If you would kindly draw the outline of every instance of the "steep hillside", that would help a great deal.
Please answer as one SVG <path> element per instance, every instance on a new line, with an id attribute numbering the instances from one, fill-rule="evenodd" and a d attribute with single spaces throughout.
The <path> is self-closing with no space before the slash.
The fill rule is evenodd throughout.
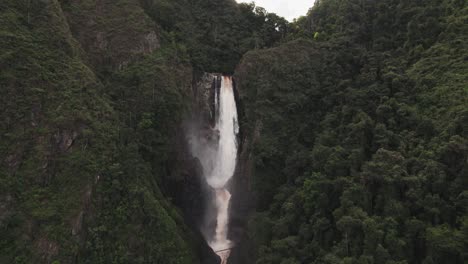
<path id="1" fill-rule="evenodd" d="M 149 263 L 198 263 L 206 250 L 203 242 L 187 228 L 179 212 L 164 197 L 159 187 L 164 179 L 176 173 L 170 169 L 178 156 L 177 150 L 169 151 L 174 142 L 178 142 L 177 133 L 184 112 L 190 106 L 191 67 L 183 53 L 175 45 L 159 48 L 156 24 L 142 11 L 137 1 L 106 2 L 102 1 L 3 1 L 0 5 L 0 69 L 1 99 L 0 130 L 0 191 L 0 263 Z"/>
<path id="2" fill-rule="evenodd" d="M 201 163 L 188 151 L 183 124 L 201 108 L 203 128 L 217 134 L 209 125 L 216 86 L 211 73 L 235 73 L 235 96 L 242 140 L 239 145 L 238 167 L 228 187 L 231 192 L 229 238 L 237 243 L 231 254 L 230 263 L 286 264 L 311 263 L 461 264 L 467 262 L 468 234 L 468 89 L 468 6 L 463 0 L 319 0 L 307 15 L 290 24 L 280 17 L 252 4 L 238 4 L 233 0 L 1 0 L 0 5 L 0 263 L 115 263 L 214 264 L 220 261 L 197 231 L 205 213 L 206 182 L 201 181 Z"/>
<path id="3" fill-rule="evenodd" d="M 296 35 L 310 40 L 297 40 L 276 48 L 246 53 L 236 71 L 236 77 L 245 114 L 241 119 L 252 159 L 251 182 L 252 194 L 256 199 L 256 211 L 251 218 L 244 244 L 251 242 L 252 248 L 241 247 L 237 263 L 465 263 L 468 237 L 467 192 L 468 155 L 467 122 L 468 46 L 467 7 L 465 1 L 367 1 L 319 0 L 306 18 L 301 18 L 294 26 Z"/>

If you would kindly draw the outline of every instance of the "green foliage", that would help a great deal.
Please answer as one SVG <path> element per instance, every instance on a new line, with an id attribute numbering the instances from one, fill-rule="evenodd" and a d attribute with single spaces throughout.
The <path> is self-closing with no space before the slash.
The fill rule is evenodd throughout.
<path id="1" fill-rule="evenodd" d="M 127 0 L 105 1 L 88 0 L 84 1 L 60 0 L 61 6 L 67 18 L 67 24 L 74 38 L 79 42 L 80 46 L 84 51 L 83 57 L 92 65 L 95 71 L 100 77 L 110 74 L 117 69 L 120 69 L 132 62 L 136 61 L 140 58 L 142 53 L 147 54 L 158 48 L 160 43 L 157 34 L 157 29 L 153 20 L 146 15 L 138 0 Z"/>
<path id="2" fill-rule="evenodd" d="M 467 238 L 464 223 L 467 216 L 466 206 L 461 206 L 467 184 L 467 147 L 466 112 L 468 73 L 466 58 L 468 46 L 466 19 L 468 8 L 463 1 L 430 1 L 421 6 L 419 1 L 365 1 L 323 0 L 317 2 L 308 15 L 295 21 L 290 38 L 302 37 L 310 40 L 296 40 L 272 49 L 246 53 L 236 73 L 245 114 L 241 124 L 254 143 L 252 147 L 255 162 L 253 179 L 254 189 L 258 198 L 257 213 L 249 227 L 255 248 L 257 263 L 465 263 Z"/>
<path id="3" fill-rule="evenodd" d="M 158 22 L 165 32 L 164 41 L 182 43 L 187 47 L 193 66 L 197 72 L 215 72 L 232 73 L 243 54 L 249 50 L 272 46 L 286 37 L 289 30 L 288 22 L 283 18 L 271 13 L 267 13 L 265 9 L 258 7 L 253 4 L 238 4 L 233 1 L 203 0 L 190 1 L 186 0 L 143 0 L 142 2 L 148 15 Z"/>
<path id="4" fill-rule="evenodd" d="M 64 17 L 57 2 L 3 1 L 0 15 L 2 42 L 0 46 L 2 57 L 0 63 L 2 70 L 0 75 L 1 97 L 1 140 L 0 155 L 6 164 L 2 169 L 2 200 L 7 197 L 7 218 L 1 223 L 2 231 L 1 254 L 3 262 L 29 262 L 30 258 L 41 258 L 48 259 L 57 254 L 54 249 L 57 244 L 62 245 L 64 258 L 77 253 L 77 242 L 69 239 L 70 231 L 68 224 L 80 208 L 84 191 L 106 161 L 108 153 L 113 151 L 111 143 L 112 134 L 106 130 L 112 130 L 113 111 L 108 101 L 99 96 L 99 91 L 102 87 L 90 69 L 80 60 L 76 44 L 67 30 Z M 47 242 L 50 246 L 49 251 L 42 248 Z"/>
<path id="5" fill-rule="evenodd" d="M 187 230 L 182 230 L 178 214 L 172 213 L 171 205 L 165 201 L 152 174 L 150 165 L 142 160 L 136 144 L 130 144 L 122 149 L 122 156 L 116 158 L 116 162 L 102 176 L 102 181 L 96 192 L 102 199 L 96 200 L 94 206 L 98 211 L 96 218 L 90 222 L 89 237 L 86 247 L 86 252 L 81 261 L 85 263 L 185 263 L 195 263 L 199 262 L 194 257 L 194 253 L 188 244 Z"/>
<path id="6" fill-rule="evenodd" d="M 290 24 L 282 18 L 252 4 L 238 4 L 230 0 L 145 0 L 93 1 L 51 0 L 47 1 L 5 0 L 0 2 L 0 206 L 0 263 L 198 263 L 195 239 L 178 212 L 163 194 L 178 177 L 179 125 L 188 108 L 193 76 L 203 71 L 231 73 L 243 57 L 236 73 L 245 115 L 241 117 L 242 128 L 251 139 L 254 170 L 253 186 L 258 198 L 257 211 L 248 224 L 257 263 L 273 264 L 318 263 L 385 263 L 389 264 L 438 263 L 463 263 L 467 261 L 468 222 L 467 165 L 468 141 L 467 82 L 468 6 L 461 0 L 402 1 L 319 0 L 307 15 Z"/>
<path id="7" fill-rule="evenodd" d="M 97 50 L 88 54 L 87 40 L 77 36 L 81 20 L 94 11 L 94 1 L 72 2 L 54 1 L 1 1 L 0 6 L 0 88 L 0 155 L 1 159 L 0 176 L 0 263 L 197 263 L 194 239 L 178 213 L 162 194 L 159 188 L 160 182 L 170 177 L 168 171 L 174 161 L 175 150 L 169 151 L 171 144 L 175 141 L 180 122 L 188 107 L 191 81 L 191 69 L 182 46 L 175 44 L 140 57 L 136 62 L 127 61 L 127 67 L 117 71 L 111 61 L 102 64 L 95 56 L 120 60 L 128 55 L 120 49 L 130 44 L 120 39 L 108 55 Z M 137 23 L 122 29 L 117 21 L 106 20 L 120 13 L 143 13 L 133 1 L 122 1 L 112 9 L 111 17 L 103 17 L 96 27 L 131 39 L 134 32 L 127 32 L 134 26 L 143 25 L 139 19 L 121 18 Z M 85 58 L 93 58 L 93 67 L 89 67 Z M 70 32 L 67 18 L 74 22 Z M 62 12 L 62 6 L 69 12 L 66 18 Z M 91 27 L 86 29 L 93 32 L 98 29 Z"/>
<path id="8" fill-rule="evenodd" d="M 177 150 L 173 148 L 179 126 L 188 108 L 191 79 L 191 69 L 180 47 L 165 47 L 147 56 L 110 76 L 106 89 L 119 116 L 120 122 L 118 134 L 118 150 L 112 164 L 102 171 L 102 181 L 95 192 L 98 197 L 93 205 L 98 213 L 89 223 L 90 238 L 87 242 L 85 257 L 81 260 L 86 263 L 197 263 L 194 241 L 179 215 L 166 200 L 158 186 L 171 178 L 171 170 L 175 165 L 174 156 Z"/>

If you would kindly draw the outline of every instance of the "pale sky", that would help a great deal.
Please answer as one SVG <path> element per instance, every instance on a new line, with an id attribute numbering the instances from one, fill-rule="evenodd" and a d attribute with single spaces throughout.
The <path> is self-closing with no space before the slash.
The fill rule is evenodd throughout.
<path id="1" fill-rule="evenodd" d="M 300 16 L 306 15 L 308 11 L 313 5 L 315 0 L 254 0 L 255 4 L 264 8 L 269 12 L 274 13 L 285 18 L 289 21 L 291 21 L 295 18 L 297 18 Z M 237 0 L 237 2 L 244 2 L 249 3 L 253 1 L 253 0 Z"/>

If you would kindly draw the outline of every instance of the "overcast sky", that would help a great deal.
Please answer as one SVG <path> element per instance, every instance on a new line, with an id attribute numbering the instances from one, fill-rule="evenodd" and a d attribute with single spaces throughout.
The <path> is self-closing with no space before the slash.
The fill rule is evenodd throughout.
<path id="1" fill-rule="evenodd" d="M 303 15 L 306 15 L 308 10 L 313 6 L 314 0 L 255 0 L 256 5 L 263 7 L 269 12 L 275 13 L 279 15 L 284 17 L 290 21 L 294 20 L 293 19 Z M 249 3 L 253 0 L 236 0 L 239 2 L 245 2 Z"/>

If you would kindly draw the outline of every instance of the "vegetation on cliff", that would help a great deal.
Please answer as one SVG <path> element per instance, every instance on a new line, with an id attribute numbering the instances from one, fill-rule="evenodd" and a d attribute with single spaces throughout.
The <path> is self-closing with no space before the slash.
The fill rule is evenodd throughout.
<path id="1" fill-rule="evenodd" d="M 233 0 L 197 0 L 193 1 L 185 0 L 142 0 L 146 12 L 157 21 L 165 33 L 165 37 L 170 41 L 184 44 L 190 56 L 193 66 L 197 72 L 210 72 L 233 73 L 235 68 L 243 54 L 249 50 L 273 46 L 285 38 L 289 30 L 289 24 L 285 19 L 267 11 L 261 7 L 257 7 L 253 4 L 238 4 Z"/>
<path id="2" fill-rule="evenodd" d="M 295 36 L 304 38 L 273 49 L 250 52 L 244 57 L 236 72 L 245 113 L 242 125 L 253 141 L 254 167 L 253 178 L 257 201 L 257 212 L 251 220 L 249 235 L 255 246 L 251 256 L 259 264 L 290 263 L 463 263 L 467 262 L 468 224 L 467 200 L 468 172 L 467 106 L 468 92 L 468 28 L 467 24 L 468 8 L 465 1 L 403 1 L 394 0 L 372 1 L 322 0 L 317 2 L 307 17 L 300 18 L 293 26 Z"/>
<path id="3" fill-rule="evenodd" d="M 176 154 L 170 147 L 175 140 L 183 112 L 190 106 L 191 65 L 187 63 L 187 57 L 176 44 L 159 48 L 155 24 L 139 7 L 138 1 L 23 1 L 9 0 L 0 2 L 0 111 L 0 263 L 198 263 L 200 259 L 197 252 L 200 244 L 185 224 L 180 214 L 160 191 L 161 181 L 169 176 Z M 96 12 L 110 6 L 115 14 L 135 13 L 136 17 L 125 18 L 129 23 L 123 28 L 112 14 L 94 22 Z M 136 26 L 141 31 L 133 32 Z"/>
<path id="4" fill-rule="evenodd" d="M 196 164 L 186 164 L 180 123 L 191 106 L 192 84 L 202 71 L 231 73 L 242 58 L 235 74 L 240 94 L 242 131 L 253 158 L 252 187 L 256 199 L 256 211 L 250 219 L 247 233 L 252 244 L 247 260 L 258 264 L 327 263 L 376 263 L 400 264 L 463 263 L 467 261 L 468 235 L 467 95 L 468 71 L 468 7 L 464 0 L 389 0 L 373 1 L 351 0 L 319 0 L 307 15 L 291 23 L 252 4 L 238 4 L 232 0 L 1 0 L 0 6 L 0 263 L 200 263 L 210 258 L 201 254 L 212 253 L 172 202 L 182 200 L 173 197 L 193 176 L 183 168 L 197 168 Z"/>

